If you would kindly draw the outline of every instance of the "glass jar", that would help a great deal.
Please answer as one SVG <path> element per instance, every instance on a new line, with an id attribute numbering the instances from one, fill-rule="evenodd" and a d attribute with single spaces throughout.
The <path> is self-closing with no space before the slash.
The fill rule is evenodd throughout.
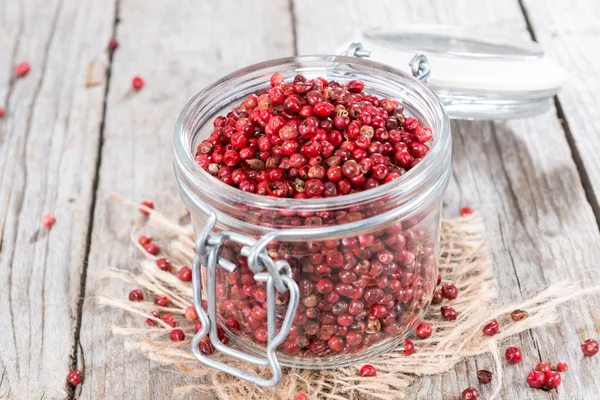
<path id="1" fill-rule="evenodd" d="M 390 350 L 411 333 L 429 305 L 438 277 L 437 262 L 442 198 L 450 176 L 451 150 L 450 124 L 443 107 L 436 95 L 418 80 L 396 69 L 372 61 L 340 56 L 307 56 L 273 60 L 238 70 L 203 90 L 186 105 L 178 120 L 174 137 L 175 172 L 183 200 L 191 215 L 196 234 L 196 256 L 193 268 L 195 303 L 204 326 L 193 339 L 192 350 L 202 362 L 265 386 L 273 386 L 280 378 L 279 364 L 305 368 L 333 368 L 358 363 Z M 429 153 L 416 166 L 396 180 L 369 190 L 343 196 L 318 199 L 273 198 L 245 192 L 220 182 L 197 165 L 194 159 L 196 146 L 210 135 L 214 118 L 225 114 L 249 94 L 268 88 L 270 75 L 280 73 L 289 81 L 298 73 L 312 79 L 319 76 L 340 82 L 356 79 L 364 81 L 366 93 L 397 100 L 407 115 L 416 117 L 434 131 Z M 270 380 L 262 380 L 207 356 L 197 349 L 201 341 L 208 333 L 217 350 L 255 364 L 272 367 L 274 377 Z M 215 320 L 225 329 L 228 337 L 240 350 L 221 344 L 218 339 Z M 202 308 L 202 295 L 208 301 L 208 316 Z"/>

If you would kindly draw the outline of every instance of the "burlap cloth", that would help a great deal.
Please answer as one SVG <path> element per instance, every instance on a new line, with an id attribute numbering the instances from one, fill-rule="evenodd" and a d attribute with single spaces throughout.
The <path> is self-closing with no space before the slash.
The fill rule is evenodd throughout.
<path id="1" fill-rule="evenodd" d="M 114 294 L 101 284 L 97 300 L 100 305 L 120 309 L 139 315 L 139 322 L 134 326 L 113 326 L 114 334 L 135 336 L 138 340 L 127 347 L 142 352 L 151 360 L 176 367 L 183 373 L 197 378 L 197 384 L 174 388 L 174 394 L 188 394 L 193 391 L 212 392 L 217 399 L 294 399 L 298 392 L 304 392 L 312 399 L 355 399 L 360 398 L 405 399 L 408 387 L 420 376 L 440 374 L 450 370 L 466 358 L 486 353 L 490 355 L 490 370 L 494 371 L 492 399 L 498 396 L 502 383 L 502 363 L 498 344 L 510 337 L 526 330 L 558 322 L 556 308 L 559 304 L 577 297 L 600 291 L 600 287 L 577 289 L 570 285 L 564 284 L 549 287 L 529 299 L 513 304 L 499 304 L 492 266 L 487 254 L 481 218 L 478 213 L 442 222 L 440 268 L 444 281 L 454 283 L 460 290 L 458 298 L 448 303 L 458 311 L 458 317 L 454 322 L 441 319 L 439 306 L 433 306 L 423 320 L 432 324 L 434 331 L 429 339 L 413 339 L 416 351 L 410 356 L 403 355 L 401 347 L 370 361 L 377 371 L 376 377 L 360 377 L 358 371 L 362 365 L 326 370 L 305 370 L 284 368 L 282 381 L 274 389 L 264 389 L 201 365 L 192 355 L 189 346 L 194 330 L 194 324 L 184 320 L 184 310 L 193 303 L 191 282 L 182 282 L 177 277 L 177 268 L 190 264 L 194 253 L 192 227 L 187 223 L 181 224 L 172 222 L 158 212 L 147 209 L 152 215 L 135 223 L 131 235 L 132 242 L 140 249 L 140 265 L 106 269 L 103 278 L 117 278 L 131 284 L 131 288 L 142 288 L 147 296 L 145 302 L 132 302 L 127 299 L 127 293 Z M 173 314 L 186 335 L 184 342 L 171 342 L 168 335 L 173 328 L 160 320 L 155 328 L 144 323 L 150 310 Z M 136 239 L 142 234 L 149 235 L 161 248 L 160 257 L 168 257 L 174 265 L 174 271 L 170 273 L 157 269 L 154 257 L 145 252 Z M 480 328 L 495 317 L 500 323 L 500 332 L 492 337 L 482 335 Z M 151 302 L 155 294 L 166 294 L 171 301 L 168 307 L 158 307 Z M 516 309 L 525 309 L 529 314 L 529 318 L 514 323 L 509 314 Z M 269 375 L 263 368 L 229 360 L 238 366 L 258 374 Z M 119 199 L 127 204 L 138 208 L 138 205 Z M 477 386 L 476 376 L 472 378 L 473 385 Z"/>

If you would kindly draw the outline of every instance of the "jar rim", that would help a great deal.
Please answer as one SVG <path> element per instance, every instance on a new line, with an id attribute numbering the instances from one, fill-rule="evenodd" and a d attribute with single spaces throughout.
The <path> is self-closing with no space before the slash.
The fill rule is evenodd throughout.
<path id="1" fill-rule="evenodd" d="M 173 145 L 175 157 L 174 162 L 176 173 L 181 174 L 183 179 L 195 187 L 201 187 L 208 197 L 216 196 L 226 198 L 233 202 L 244 203 L 250 206 L 274 210 L 319 211 L 343 208 L 378 200 L 400 191 L 408 195 L 418 189 L 424 176 L 439 174 L 440 164 L 446 163 L 447 149 L 451 144 L 449 119 L 442 103 L 436 94 L 424 84 L 405 72 L 387 65 L 370 60 L 336 55 L 310 55 L 274 59 L 241 68 L 223 77 L 205 88 L 190 99 L 181 112 L 175 126 Z M 191 133 L 186 130 L 185 123 L 194 113 L 196 106 L 206 101 L 211 94 L 231 87 L 231 82 L 241 76 L 284 65 L 295 65 L 300 66 L 311 63 L 330 63 L 332 68 L 337 64 L 350 65 L 359 69 L 369 69 L 393 75 L 402 80 L 402 84 L 426 101 L 439 125 L 431 129 L 438 134 L 427 155 L 413 168 L 395 180 L 368 190 L 336 197 L 303 199 L 270 197 L 242 191 L 235 187 L 226 184 L 213 177 L 196 163 L 190 138 Z"/>

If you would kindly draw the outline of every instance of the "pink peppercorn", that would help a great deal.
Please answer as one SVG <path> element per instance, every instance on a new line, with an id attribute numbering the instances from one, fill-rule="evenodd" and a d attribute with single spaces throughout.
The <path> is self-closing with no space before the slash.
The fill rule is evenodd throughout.
<path id="1" fill-rule="evenodd" d="M 73 370 L 71 371 L 70 371 L 67 377 L 67 381 L 72 385 L 75 386 L 82 382 L 82 374 L 80 370 Z"/>
<path id="2" fill-rule="evenodd" d="M 460 214 L 461 216 L 465 216 L 470 215 L 474 213 L 474 210 L 469 207 L 464 207 L 460 209 Z"/>
<path id="3" fill-rule="evenodd" d="M 545 373 L 545 379 L 544 386 L 549 389 L 553 389 L 559 386 L 561 382 L 561 376 L 559 372 L 555 371 L 549 371 Z"/>
<path id="4" fill-rule="evenodd" d="M 497 334 L 499 330 L 499 326 L 498 321 L 494 319 L 483 327 L 482 331 L 484 335 L 491 336 Z"/>
<path id="5" fill-rule="evenodd" d="M 152 243 L 149 243 L 145 245 L 144 248 L 146 251 L 147 252 L 152 255 L 156 255 L 160 250 L 160 249 L 156 244 Z"/>
<path id="6" fill-rule="evenodd" d="M 154 203 L 150 201 L 144 201 L 140 203 L 141 205 L 146 207 L 150 209 L 154 209 Z M 143 215 L 147 215 L 146 216 L 150 214 L 149 212 L 143 209 L 140 209 L 140 211 Z"/>
<path id="7" fill-rule="evenodd" d="M 118 47 L 119 43 L 117 39 L 115 38 L 110 38 L 108 46 L 109 50 L 113 51 Z"/>
<path id="8" fill-rule="evenodd" d="M 140 77 L 139 76 L 135 76 L 132 80 L 132 86 L 135 91 L 140 90 L 144 87 L 145 83 L 143 79 Z"/>
<path id="9" fill-rule="evenodd" d="M 137 289 L 133 289 L 129 294 L 129 300 L 132 301 L 140 302 L 144 300 L 144 296 L 141 290 Z"/>
<path id="10" fill-rule="evenodd" d="M 28 74 L 31 68 L 30 64 L 27 62 L 20 62 L 15 68 L 15 72 L 18 77 L 22 77 Z"/>
<path id="11" fill-rule="evenodd" d="M 160 306 L 165 307 L 168 305 L 168 297 L 164 295 L 157 295 L 156 294 L 154 303 Z"/>
<path id="12" fill-rule="evenodd" d="M 185 339 L 185 335 L 183 331 L 180 329 L 175 329 L 171 331 L 169 336 L 171 340 L 175 342 L 182 341 Z"/>
<path id="13" fill-rule="evenodd" d="M 428 324 L 426 323 L 422 323 L 417 326 L 416 333 L 419 338 L 427 338 L 431 336 L 432 332 L 432 327 Z"/>
<path id="14" fill-rule="evenodd" d="M 187 321 L 193 322 L 197 320 L 198 319 L 198 315 L 194 306 L 192 305 L 190 306 L 188 306 L 185 311 L 185 317 Z"/>
<path id="15" fill-rule="evenodd" d="M 522 354 L 519 348 L 513 346 L 506 348 L 505 355 L 505 359 L 511 364 L 516 364 L 520 362 L 522 358 Z"/>
<path id="16" fill-rule="evenodd" d="M 556 370 L 559 372 L 565 372 L 568 368 L 568 367 L 567 363 L 561 362 L 557 364 Z"/>
<path id="17" fill-rule="evenodd" d="M 360 369 L 360 373 L 359 373 L 361 377 L 369 377 L 376 376 L 376 370 L 372 365 L 366 364 Z"/>
<path id="18" fill-rule="evenodd" d="M 160 316 L 160 314 L 156 311 L 151 311 L 150 310 L 149 315 L 154 318 L 148 318 L 146 319 L 146 323 L 151 326 L 156 326 L 157 324 L 156 320 L 154 319 L 161 319 Z"/>
<path id="19" fill-rule="evenodd" d="M 527 378 L 527 382 L 531 388 L 541 388 L 544 386 L 545 382 L 545 373 L 540 371 L 533 370 L 528 374 Z"/>
<path id="20" fill-rule="evenodd" d="M 599 346 L 598 342 L 592 339 L 587 339 L 581 344 L 582 351 L 584 355 L 589 357 L 593 356 L 597 354 L 599 350 Z"/>
<path id="21" fill-rule="evenodd" d="M 182 281 L 188 282 L 192 280 L 192 272 L 190 268 L 186 266 L 185 266 L 181 268 L 178 273 L 178 278 Z"/>
<path id="22" fill-rule="evenodd" d="M 51 229 L 55 223 L 56 222 L 56 218 L 51 214 L 45 214 L 42 219 L 42 223 L 47 229 Z"/>

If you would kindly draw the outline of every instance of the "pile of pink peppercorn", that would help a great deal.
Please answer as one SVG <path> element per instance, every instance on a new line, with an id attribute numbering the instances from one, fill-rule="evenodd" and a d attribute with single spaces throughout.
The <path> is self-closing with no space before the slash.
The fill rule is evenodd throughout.
<path id="1" fill-rule="evenodd" d="M 370 189 L 396 179 L 419 162 L 430 151 L 427 143 L 432 137 L 431 129 L 422 125 L 418 119 L 405 116 L 397 101 L 364 94 L 364 82 L 355 80 L 342 84 L 320 78 L 309 80 L 298 74 L 291 83 L 286 83 L 279 73 L 270 78 L 271 88 L 248 95 L 244 101 L 225 116 L 216 117 L 211 135 L 197 146 L 196 161 L 201 167 L 223 182 L 248 192 L 277 197 L 291 197 L 299 199 L 336 196 Z"/>

